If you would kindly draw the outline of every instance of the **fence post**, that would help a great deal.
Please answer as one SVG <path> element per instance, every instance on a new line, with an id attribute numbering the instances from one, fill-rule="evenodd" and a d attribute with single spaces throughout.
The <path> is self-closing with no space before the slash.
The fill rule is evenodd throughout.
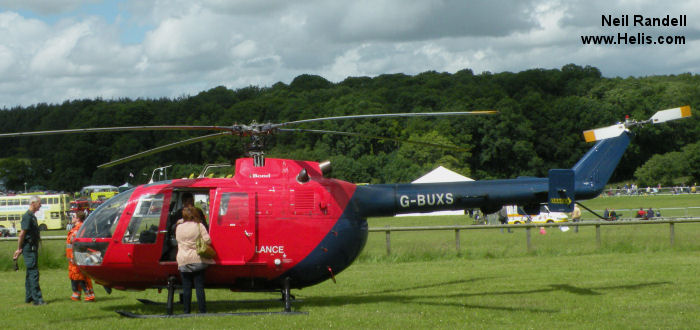
<path id="1" fill-rule="evenodd" d="M 455 229 L 455 236 L 456 252 L 459 257 L 460 254 L 460 231 L 459 229 Z"/>
<path id="2" fill-rule="evenodd" d="M 601 242 L 600 225 L 598 224 L 596 224 L 596 234 L 597 248 L 600 249 L 601 247 Z"/>
<path id="3" fill-rule="evenodd" d="M 673 246 L 674 244 L 674 235 L 675 237 L 674 223 L 672 222 L 669 223 L 670 227 L 670 245 Z"/>
<path id="4" fill-rule="evenodd" d="M 526 229 L 527 247 L 527 251 L 530 252 L 531 252 L 532 248 L 531 243 L 531 227 L 527 227 Z"/>
<path id="5" fill-rule="evenodd" d="M 386 232 L 385 230 L 386 236 L 386 245 L 387 255 L 390 255 L 391 253 L 390 231 L 390 226 L 388 225 L 386 225 Z"/>

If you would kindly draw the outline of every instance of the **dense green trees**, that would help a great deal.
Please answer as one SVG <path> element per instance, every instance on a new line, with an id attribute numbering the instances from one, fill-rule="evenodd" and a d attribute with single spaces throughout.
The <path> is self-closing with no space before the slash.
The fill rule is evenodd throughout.
<path id="1" fill-rule="evenodd" d="M 507 72 L 475 74 L 467 69 L 452 74 L 429 71 L 417 75 L 387 74 L 376 77 L 350 77 L 336 84 L 316 75 L 300 75 L 289 84 L 277 83 L 270 87 L 252 86 L 235 90 L 217 87 L 190 97 L 167 99 L 74 100 L 55 105 L 40 104 L 0 111 L 0 132 L 12 132 L 94 127 L 145 125 L 230 125 L 234 123 L 280 122 L 319 117 L 377 113 L 452 111 L 495 109 L 501 113 L 494 116 L 469 116 L 445 118 L 424 118 L 340 120 L 305 124 L 297 127 L 341 131 L 457 146 L 468 151 L 428 148 L 424 146 L 348 136 L 307 133 L 283 133 L 266 139 L 268 156 L 315 160 L 332 159 L 335 177 L 356 182 L 384 183 L 410 181 L 440 164 L 476 179 L 485 179 L 521 176 L 545 176 L 549 168 L 569 168 L 591 147 L 580 137 L 583 130 L 614 124 L 628 114 L 637 119 L 646 119 L 656 111 L 687 104 L 696 109 L 700 103 L 700 76 L 690 74 L 636 78 L 604 78 L 598 69 L 570 64 L 558 70 L 535 69 L 516 73 Z M 0 174 L 8 189 L 21 190 L 25 182 L 58 190 L 76 190 L 89 183 L 141 183 L 147 181 L 154 167 L 177 164 L 169 169 L 169 177 L 182 177 L 198 171 L 203 164 L 228 162 L 243 156 L 247 139 L 228 137 L 175 149 L 107 169 L 96 170 L 97 165 L 157 146 L 204 134 L 190 131 L 163 131 L 4 138 L 0 142 Z M 698 167 L 700 131 L 697 116 L 689 120 L 649 128 L 637 136 L 614 175 L 613 180 L 672 181 L 681 178 L 700 180 Z"/>
<path id="2" fill-rule="evenodd" d="M 700 177 L 700 147 L 700 142 L 685 146 L 679 151 L 675 151 L 662 154 L 653 155 L 650 159 L 635 171 L 634 175 L 640 186 L 655 186 L 658 184 L 665 186 L 669 186 L 681 184 L 690 185 L 696 183 Z"/>

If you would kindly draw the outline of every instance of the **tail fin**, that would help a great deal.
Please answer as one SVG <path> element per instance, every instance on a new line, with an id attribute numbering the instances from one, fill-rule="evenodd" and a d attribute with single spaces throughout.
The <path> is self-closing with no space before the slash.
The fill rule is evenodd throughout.
<path id="1" fill-rule="evenodd" d="M 629 127 L 641 126 L 649 124 L 656 124 L 690 117 L 692 113 L 689 105 L 656 112 L 649 120 L 638 121 L 626 118 L 624 122 L 614 125 L 584 132 L 584 136 L 587 142 L 594 141 L 599 141 L 573 168 L 575 175 L 575 183 L 576 199 L 583 199 L 596 197 L 604 188 L 630 142 Z"/>
<path id="2" fill-rule="evenodd" d="M 600 141 L 583 156 L 572 168 L 574 172 L 575 183 L 576 199 L 586 199 L 593 198 L 601 193 L 616 167 L 630 142 L 629 132 L 624 132 L 616 137 L 605 139 Z"/>

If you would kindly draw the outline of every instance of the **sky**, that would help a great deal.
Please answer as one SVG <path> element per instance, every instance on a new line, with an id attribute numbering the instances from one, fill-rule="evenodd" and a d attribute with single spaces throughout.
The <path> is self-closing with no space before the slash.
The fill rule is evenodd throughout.
<path id="1" fill-rule="evenodd" d="M 620 77 L 698 73 L 700 69 L 700 2 L 693 0 L 660 1 L 656 0 L 483 0 L 468 1 L 446 0 L 112 0 L 0 0 L 0 109 L 41 103 L 56 104 L 75 99 L 174 98 L 192 95 L 219 86 L 235 89 L 251 86 L 267 87 L 279 82 L 288 84 L 297 76 L 303 74 L 318 75 L 337 83 L 348 77 L 401 73 L 412 75 L 427 71 L 454 73 L 469 68 L 475 73 L 517 72 L 535 68 L 554 69 L 570 63 L 598 67 L 605 77 Z M 644 18 L 678 18 L 685 14 L 685 26 L 634 26 L 634 14 Z M 627 44 L 607 45 L 584 44 L 581 36 L 626 35 Z M 658 37 L 683 36 L 684 44 L 654 44 Z M 618 18 L 618 26 L 604 24 L 603 17 Z M 630 37 L 652 42 L 630 44 Z"/>

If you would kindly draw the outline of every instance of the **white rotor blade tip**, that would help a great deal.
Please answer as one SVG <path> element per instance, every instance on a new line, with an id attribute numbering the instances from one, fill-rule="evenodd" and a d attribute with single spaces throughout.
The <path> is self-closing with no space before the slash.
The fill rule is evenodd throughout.
<path id="1" fill-rule="evenodd" d="M 651 118 L 651 122 L 655 124 L 664 122 L 683 118 L 691 116 L 691 110 L 690 106 L 683 106 L 681 107 L 659 111 L 654 114 Z"/>
<path id="2" fill-rule="evenodd" d="M 618 124 L 616 125 L 590 130 L 584 132 L 584 137 L 586 142 L 592 142 L 615 137 L 619 136 L 626 130 L 624 124 Z"/>

